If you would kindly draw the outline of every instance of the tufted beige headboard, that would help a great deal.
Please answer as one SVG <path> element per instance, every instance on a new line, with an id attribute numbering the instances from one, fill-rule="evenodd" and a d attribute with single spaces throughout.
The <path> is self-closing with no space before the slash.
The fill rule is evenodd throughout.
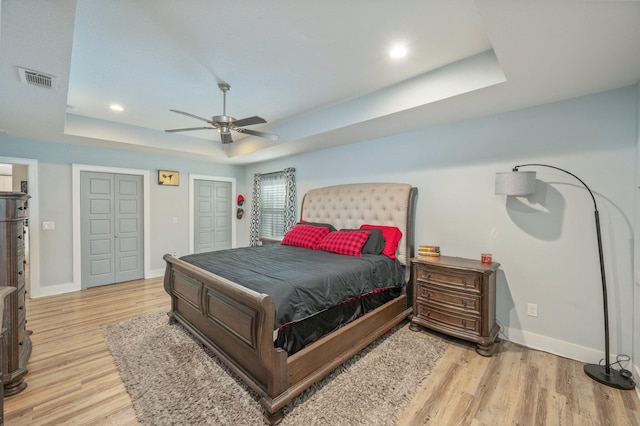
<path id="1" fill-rule="evenodd" d="M 363 224 L 373 224 L 389 226 L 397 226 L 402 232 L 403 236 L 399 243 L 398 250 L 398 260 L 404 265 L 408 265 L 409 258 L 413 255 L 414 245 L 414 206 L 417 189 L 408 184 L 392 183 L 362 183 L 338 185 L 315 189 L 308 191 L 304 197 L 301 209 L 301 220 L 312 222 L 331 223 L 336 229 L 351 228 L 358 228 Z"/>

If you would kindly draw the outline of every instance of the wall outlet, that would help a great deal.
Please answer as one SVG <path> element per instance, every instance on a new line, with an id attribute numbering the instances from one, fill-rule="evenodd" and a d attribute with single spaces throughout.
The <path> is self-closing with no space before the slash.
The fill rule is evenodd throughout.
<path id="1" fill-rule="evenodd" d="M 172 219 L 172 223 L 175 224 L 179 223 L 178 222 L 178 218 L 177 217 L 173 217 Z"/>
<path id="2" fill-rule="evenodd" d="M 178 252 L 174 251 L 172 252 L 172 256 L 177 257 L 177 253 Z"/>
<path id="3" fill-rule="evenodd" d="M 537 304 L 532 303 L 528 303 L 527 306 L 527 313 L 529 316 L 536 317 L 538 316 L 538 311 Z"/>
<path id="4" fill-rule="evenodd" d="M 45 230 L 55 230 L 55 222 L 49 221 L 44 221 L 46 222 L 42 222 L 42 229 Z"/>

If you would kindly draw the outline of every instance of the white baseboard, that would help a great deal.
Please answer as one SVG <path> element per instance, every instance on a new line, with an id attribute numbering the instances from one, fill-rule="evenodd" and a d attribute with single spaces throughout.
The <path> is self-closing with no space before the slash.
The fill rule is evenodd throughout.
<path id="1" fill-rule="evenodd" d="M 146 279 L 154 278 L 162 276 L 165 274 L 165 268 L 161 268 L 162 269 L 151 270 L 146 273 L 145 278 Z"/>
<path id="2" fill-rule="evenodd" d="M 50 296 L 78 291 L 82 289 L 80 286 L 74 283 L 67 283 L 63 284 L 60 284 L 48 286 L 36 286 L 38 287 L 32 285 L 31 289 L 30 298 L 37 298 Z M 165 272 L 164 267 L 159 269 L 153 270 L 148 271 L 146 275 L 145 274 L 145 279 L 154 278 L 163 276 Z"/>
<path id="3" fill-rule="evenodd" d="M 31 286 L 30 298 L 37 298 L 56 295 L 66 293 L 68 293 L 80 290 L 77 284 L 73 283 L 67 283 L 63 284 L 59 284 L 50 286 Z"/>
<path id="4" fill-rule="evenodd" d="M 604 351 L 597 350 L 541 335 L 517 329 L 509 328 L 505 327 L 503 331 L 508 340 L 521 345 L 553 354 L 587 363 L 597 363 L 604 358 Z M 610 359 L 615 359 L 616 355 L 610 354 Z"/>

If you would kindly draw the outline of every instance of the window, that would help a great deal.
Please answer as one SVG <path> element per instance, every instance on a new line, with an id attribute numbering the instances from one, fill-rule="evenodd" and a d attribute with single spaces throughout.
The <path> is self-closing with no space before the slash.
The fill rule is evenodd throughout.
<path id="1" fill-rule="evenodd" d="M 252 196 L 250 237 L 250 246 L 256 246 L 262 243 L 272 243 L 281 240 L 296 222 L 296 193 L 295 168 L 286 168 L 282 171 L 265 174 L 254 173 L 254 182 Z"/>
<path id="2" fill-rule="evenodd" d="M 286 185 L 284 172 L 278 172 L 262 176 L 260 200 L 260 238 L 276 238 L 283 237 L 285 233 L 285 221 Z"/>

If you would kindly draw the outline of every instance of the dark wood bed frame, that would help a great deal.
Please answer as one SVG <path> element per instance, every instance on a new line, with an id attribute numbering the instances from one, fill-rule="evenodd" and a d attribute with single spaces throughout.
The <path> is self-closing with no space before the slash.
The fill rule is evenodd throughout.
<path id="1" fill-rule="evenodd" d="M 167 254 L 164 286 L 171 299 L 170 323 L 178 322 L 198 339 L 260 396 L 260 402 L 265 410 L 264 419 L 267 424 L 278 424 L 283 418 L 282 408 L 290 401 L 341 364 L 409 316 L 412 304 L 408 285 L 399 297 L 328 335 L 290 356 L 283 349 L 273 347 L 275 309 L 271 297 L 247 289 L 241 285 L 196 267 Z M 404 238 L 400 241 L 398 258 L 406 267 L 405 285 L 409 282 L 410 268 L 408 264 L 414 249 L 414 207 L 417 189 L 405 184 L 378 183 L 340 185 L 308 191 L 304 198 L 300 217 L 311 222 L 332 223 L 337 229 L 358 227 L 364 223 L 399 226 Z"/>

